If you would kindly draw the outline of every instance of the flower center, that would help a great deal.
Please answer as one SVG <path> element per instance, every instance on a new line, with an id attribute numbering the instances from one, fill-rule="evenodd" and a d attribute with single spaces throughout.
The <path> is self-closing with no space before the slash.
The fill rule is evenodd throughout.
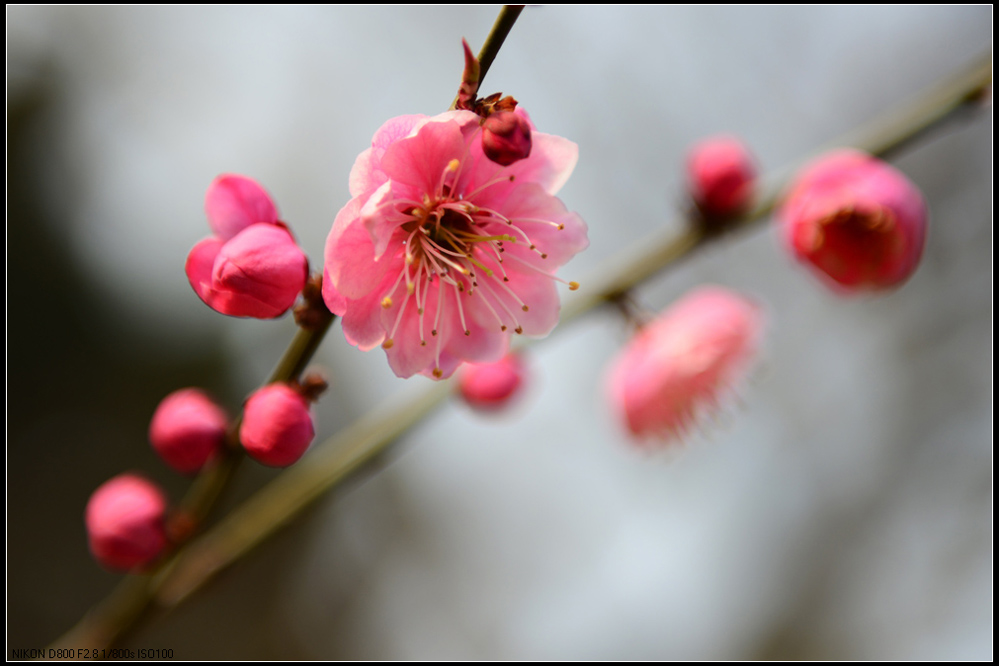
<path id="1" fill-rule="evenodd" d="M 864 211 L 853 209 L 839 211 L 819 221 L 816 231 L 812 253 L 817 263 L 836 281 L 846 285 L 853 285 L 876 281 L 878 275 L 901 255 L 904 248 L 894 217 L 890 211 L 880 208 L 873 211 Z"/>
<path id="2" fill-rule="evenodd" d="M 499 332 L 506 332 L 510 327 L 518 334 L 524 332 L 520 319 L 530 308 L 509 285 L 510 279 L 505 265 L 509 259 L 519 272 L 530 271 L 558 281 L 565 281 L 536 266 L 523 251 L 506 253 L 506 243 L 525 247 L 539 259 L 547 259 L 548 255 L 535 245 L 525 228 L 540 223 L 563 229 L 564 225 L 551 220 L 531 218 L 510 218 L 495 210 L 476 205 L 475 197 L 488 188 L 503 182 L 514 182 L 514 175 L 500 175 L 467 193 L 455 192 L 461 173 L 461 162 L 454 158 L 445 168 L 436 192 L 424 195 L 422 203 L 400 204 L 398 210 L 406 219 L 396 233 L 403 237 L 402 268 L 381 303 L 384 308 L 392 309 L 397 292 L 405 285 L 405 292 L 391 329 L 382 345 L 386 350 L 394 346 L 394 338 L 406 313 L 415 311 L 410 302 L 414 300 L 420 346 L 427 346 L 426 330 L 436 341 L 435 376 L 441 376 L 440 357 L 442 338 L 438 333 L 444 310 L 455 307 L 465 337 L 473 335 L 464 311 L 469 307 L 480 308 L 491 315 Z M 431 289 L 435 289 L 436 303 L 433 312 L 427 312 L 427 305 L 431 298 Z M 571 289 L 579 288 L 576 283 L 568 283 Z"/>

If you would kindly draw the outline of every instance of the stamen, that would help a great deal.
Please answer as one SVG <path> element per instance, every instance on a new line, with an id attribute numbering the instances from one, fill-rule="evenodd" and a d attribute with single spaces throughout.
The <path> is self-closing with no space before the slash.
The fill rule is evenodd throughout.
<path id="1" fill-rule="evenodd" d="M 523 259 L 512 254 L 508 256 L 524 266 L 535 272 L 551 279 L 569 286 L 570 290 L 574 291 L 579 288 L 579 284 L 575 282 L 569 282 L 555 275 L 548 273 L 542 269 L 535 266 Z"/>
<path id="2" fill-rule="evenodd" d="M 431 334 L 433 336 L 437 336 L 437 331 L 442 311 L 443 303 L 443 298 L 442 291 L 444 283 L 444 279 L 440 279 L 438 282 L 437 309 Z"/>
<path id="3" fill-rule="evenodd" d="M 466 323 L 462 306 L 459 292 L 463 291 L 463 284 L 459 282 L 458 287 L 456 293 L 456 300 L 458 308 L 459 316 L 464 332 L 466 336 L 471 335 Z"/>
<path id="4" fill-rule="evenodd" d="M 502 298 L 499 298 L 490 286 L 489 282 L 484 282 L 483 287 L 495 300 L 515 324 L 519 326 L 519 321 L 514 313 L 507 305 Z"/>

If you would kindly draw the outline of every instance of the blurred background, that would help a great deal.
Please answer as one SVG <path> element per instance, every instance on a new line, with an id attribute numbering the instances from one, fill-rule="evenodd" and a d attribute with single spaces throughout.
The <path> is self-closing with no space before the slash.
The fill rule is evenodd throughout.
<path id="1" fill-rule="evenodd" d="M 656 311 L 703 281 L 726 285 L 764 301 L 770 318 L 765 354 L 736 397 L 683 446 L 650 455 L 631 446 L 602 396 L 606 363 L 628 336 L 623 323 L 606 311 L 564 328 L 532 350 L 532 388 L 511 415 L 486 419 L 452 403 L 404 438 L 373 474 L 340 489 L 177 611 L 156 619 L 128 639 L 126 646 L 171 649 L 183 659 L 992 659 L 992 111 L 924 142 L 895 162 L 926 194 L 931 211 L 930 239 L 921 268 L 901 290 L 877 297 L 838 299 L 784 254 L 770 227 L 714 246 L 639 290 L 641 301 Z M 107 478 L 131 468 L 158 480 L 177 499 L 188 484 L 157 461 L 145 438 L 149 419 L 162 396 L 182 386 L 203 386 L 235 409 L 270 370 L 294 331 L 290 318 L 266 322 L 225 319 L 194 296 L 182 270 L 187 251 L 208 232 L 203 210 L 204 190 L 220 172 L 246 173 L 267 187 L 317 269 L 335 212 L 346 202 L 349 167 L 383 121 L 398 114 L 443 112 L 458 89 L 463 35 L 477 50 L 495 19 L 496 8 L 7 7 L 7 639 L 9 648 L 42 647 L 69 628 L 118 581 L 88 556 L 82 517 L 88 495 Z M 481 90 L 515 95 L 540 129 L 579 143 L 580 164 L 559 197 L 590 224 L 591 247 L 560 272 L 583 285 L 600 263 L 670 223 L 681 200 L 683 151 L 697 138 L 723 131 L 743 136 L 766 170 L 783 167 L 965 65 L 992 46 L 992 7 L 630 8 L 530 7 L 524 11 Z M 428 379 L 397 380 L 379 349 L 365 354 L 347 345 L 335 324 L 315 360 L 332 382 L 316 413 L 320 441 L 391 394 L 422 388 Z M 252 463 L 243 466 L 230 506 L 276 473 Z"/>

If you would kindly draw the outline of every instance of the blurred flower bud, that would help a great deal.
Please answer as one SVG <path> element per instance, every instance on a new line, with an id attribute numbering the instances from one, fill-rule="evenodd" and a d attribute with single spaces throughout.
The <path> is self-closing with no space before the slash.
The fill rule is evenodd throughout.
<path id="1" fill-rule="evenodd" d="M 485 155 L 492 161 L 504 166 L 508 166 L 529 156 L 532 148 L 531 128 L 527 118 L 513 111 L 500 111 L 491 114 L 482 122 L 482 145 Z"/>
<path id="2" fill-rule="evenodd" d="M 201 241 L 190 251 L 185 268 L 191 286 L 203 301 L 218 312 L 232 316 L 271 318 L 278 317 L 291 307 L 304 286 L 308 275 L 308 260 L 296 243 L 286 225 L 277 219 L 277 211 L 268 194 L 254 181 L 243 176 L 228 175 L 217 178 L 212 184 L 206 196 L 206 210 L 210 226 L 216 235 Z"/>
<path id="3" fill-rule="evenodd" d="M 516 354 L 508 354 L 499 361 L 492 363 L 468 363 L 461 371 L 459 387 L 462 398 L 473 408 L 488 411 L 498 410 L 508 405 L 513 397 L 517 394 L 525 378 L 526 368 L 522 358 Z"/>
<path id="4" fill-rule="evenodd" d="M 752 201 L 757 175 L 757 168 L 754 160 L 745 144 L 738 138 L 730 136 L 716 136 L 698 142 L 689 150 L 687 158 L 687 172 L 688 185 L 692 199 L 706 220 L 711 221 L 729 218 L 744 212 Z"/>
<path id="5" fill-rule="evenodd" d="M 173 392 L 161 401 L 154 414 L 150 424 L 149 437 L 152 446 L 164 461 L 181 473 L 190 474 L 198 472 L 224 445 L 228 421 L 226 413 L 201 390 L 190 388 Z"/>
<path id="6" fill-rule="evenodd" d="M 131 474 L 122 474 L 104 483 L 92 495 L 86 507 L 85 519 L 91 553 L 100 564 L 111 569 L 126 571 L 149 564 L 161 554 L 167 543 L 164 520 L 167 504 L 166 498 L 156 485 L 141 477 Z"/>
<path id="7" fill-rule="evenodd" d="M 304 453 L 314 437 L 314 429 L 308 400 L 287 384 L 278 383 L 266 386 L 255 392 L 246 403 L 240 431 L 240 440 L 249 455 L 262 464 L 274 467 L 286 467 L 298 461 Z"/>
<path id="8" fill-rule="evenodd" d="M 853 149 L 842 149 L 820 158 L 804 168 L 792 184 L 778 214 L 781 233 L 786 244 L 799 261 L 809 264 L 831 288 L 843 294 L 893 287 L 905 281 L 916 269 L 924 247 L 927 228 L 927 210 L 921 193 L 903 174 L 877 158 Z"/>
<path id="9" fill-rule="evenodd" d="M 664 441 L 681 436 L 689 430 L 700 412 L 716 407 L 722 393 L 740 378 L 757 351 L 763 329 L 763 319 L 758 307 L 741 296 L 719 287 L 701 287 L 683 297 L 657 318 L 642 328 L 611 364 L 607 383 L 609 399 L 632 433 L 639 438 L 656 437 Z"/>

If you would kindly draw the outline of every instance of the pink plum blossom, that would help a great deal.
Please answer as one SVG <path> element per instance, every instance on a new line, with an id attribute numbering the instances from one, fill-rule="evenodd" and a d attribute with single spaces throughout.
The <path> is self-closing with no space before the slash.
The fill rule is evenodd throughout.
<path id="1" fill-rule="evenodd" d="M 196 473 L 217 453 L 222 450 L 228 425 L 228 417 L 224 410 L 202 391 L 193 387 L 173 392 L 160 402 L 150 423 L 149 438 L 153 448 L 170 466 L 182 473 L 189 474 Z"/>
<path id="2" fill-rule="evenodd" d="M 919 190 L 901 173 L 881 160 L 857 150 L 841 149 L 825 155 L 804 168 L 792 184 L 778 214 L 781 234 L 786 245 L 798 260 L 809 265 L 835 291 L 845 294 L 893 287 L 902 283 L 915 271 L 925 244 L 928 215 L 924 200 Z"/>
<path id="3" fill-rule="evenodd" d="M 351 201 L 339 212 L 326 243 L 323 289 L 324 299 L 332 312 L 340 316 L 347 341 L 366 351 L 380 344 L 386 351 L 391 369 L 402 378 L 419 373 L 437 379 L 449 377 L 462 361 L 490 362 L 505 355 L 512 333 L 546 336 L 557 323 L 560 306 L 555 271 L 588 245 L 585 223 L 554 196 L 568 178 L 578 158 L 576 145 L 560 137 L 534 132 L 531 155 L 506 167 L 489 160 L 483 153 L 478 115 L 461 109 L 430 117 L 416 115 L 393 118 L 376 131 L 371 147 L 357 158 L 350 176 Z"/>
<path id="4" fill-rule="evenodd" d="M 265 190 L 253 180 L 241 175 L 223 175 L 214 180 L 206 195 L 205 210 L 214 236 L 201 241 L 190 251 L 185 268 L 191 286 L 205 303 L 220 313 L 233 316 L 261 318 L 276 318 L 291 308 L 303 288 L 308 275 L 308 261 L 284 223 L 279 220 L 275 205 Z"/>
<path id="5" fill-rule="evenodd" d="M 495 362 L 482 364 L 469 363 L 460 371 L 459 391 L 466 403 L 475 408 L 485 411 L 492 411 L 504 408 L 519 391 L 525 379 L 526 371 L 523 359 L 517 354 L 512 353 Z"/>
<path id="6" fill-rule="evenodd" d="M 165 517 L 167 501 L 161 490 L 151 482 L 135 474 L 122 474 L 104 483 L 91 496 L 86 507 L 85 518 L 90 549 L 96 560 L 107 568 L 125 571 L 149 564 L 159 556 L 167 545 L 165 526 Z"/>
<path id="7" fill-rule="evenodd" d="M 610 402 L 632 434 L 641 439 L 656 438 L 665 441 L 682 435 L 690 429 L 699 413 L 716 407 L 722 393 L 742 376 L 758 348 L 763 328 L 763 319 L 758 307 L 744 298 L 721 287 L 706 286 L 689 293 L 654 320 L 641 328 L 611 364 L 607 384 Z"/>
<path id="8" fill-rule="evenodd" d="M 288 384 L 276 383 L 261 388 L 250 397 L 244 407 L 244 414 L 240 430 L 240 440 L 248 454 L 257 461 L 272 467 L 286 467 L 298 461 L 305 452 L 314 437 L 314 428 L 308 400 Z"/>
<path id="9" fill-rule="evenodd" d="M 705 139 L 692 146 L 687 155 L 687 177 L 689 189 L 692 199 L 706 218 L 724 218 L 739 214 L 745 210 L 752 201 L 757 173 L 756 163 L 745 144 L 734 136 L 721 135 Z"/>

